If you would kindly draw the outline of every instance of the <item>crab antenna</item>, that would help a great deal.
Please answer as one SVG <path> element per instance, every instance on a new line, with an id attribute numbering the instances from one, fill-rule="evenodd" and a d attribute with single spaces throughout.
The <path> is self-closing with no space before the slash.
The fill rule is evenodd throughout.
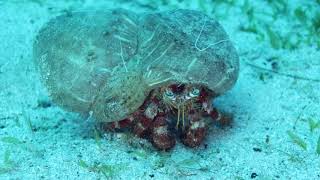
<path id="1" fill-rule="evenodd" d="M 178 106 L 178 117 L 176 125 L 176 129 L 178 129 L 180 120 L 180 106 Z"/>
<path id="2" fill-rule="evenodd" d="M 182 125 L 184 128 L 184 116 L 185 110 L 185 106 L 183 104 L 182 109 Z"/>

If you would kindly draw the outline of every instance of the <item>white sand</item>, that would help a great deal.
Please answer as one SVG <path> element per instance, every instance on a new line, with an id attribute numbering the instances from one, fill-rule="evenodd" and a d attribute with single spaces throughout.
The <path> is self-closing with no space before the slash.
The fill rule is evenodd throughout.
<path id="1" fill-rule="evenodd" d="M 320 179 L 320 156 L 316 152 L 317 141 L 320 134 L 320 127 L 310 132 L 307 118 L 312 118 L 316 121 L 320 121 L 320 82 L 301 80 L 273 73 L 268 73 L 247 64 L 246 62 L 271 70 L 271 64 L 265 60 L 276 55 L 279 69 L 276 71 L 320 80 L 320 53 L 315 46 L 304 45 L 294 50 L 274 50 L 268 41 L 256 41 L 256 35 L 239 31 L 239 25 L 249 22 L 239 7 L 243 2 L 236 2 L 237 8 L 231 8 L 226 12 L 224 4 L 216 8 L 215 14 L 230 36 L 239 52 L 241 59 L 241 73 L 236 86 L 229 92 L 215 101 L 218 108 L 234 114 L 234 122 L 230 128 L 212 127 L 204 145 L 196 149 L 187 148 L 179 143 L 172 151 L 166 153 L 157 151 L 147 142 L 121 134 L 105 134 L 98 147 L 95 137 L 93 120 L 86 120 L 78 115 L 65 111 L 54 105 L 46 108 L 38 107 L 38 100 L 48 100 L 46 91 L 39 81 L 39 76 L 32 63 L 32 42 L 37 32 L 44 23 L 66 10 L 93 9 L 106 7 L 106 3 L 109 8 L 122 7 L 131 9 L 135 8 L 139 11 L 151 11 L 150 6 L 143 6 L 144 2 L 140 0 L 138 4 L 129 3 L 125 1 L 104 3 L 100 1 L 89 0 L 64 2 L 15 0 L 15 1 L 0 1 L 0 179 L 103 179 L 110 175 L 117 179 L 250 179 L 257 175 L 256 179 Z M 296 31 L 292 17 L 280 17 L 274 22 L 268 16 L 257 12 L 256 16 L 261 18 L 283 33 Z M 288 130 L 302 138 L 308 146 L 306 151 L 292 141 L 287 134 Z M 256 0 L 254 6 L 259 11 L 273 12 L 271 8 L 264 3 L 258 4 Z M 109 165 L 106 171 L 105 176 L 99 168 L 103 165 Z M 80 159 L 92 167 L 86 168 L 79 165 Z M 176 4 L 176 7 L 190 8 L 186 3 Z M 212 6 L 208 3 L 206 7 L 208 13 Z M 159 9 L 169 9 L 175 7 L 163 6 Z M 198 3 L 190 3 L 195 9 Z"/>

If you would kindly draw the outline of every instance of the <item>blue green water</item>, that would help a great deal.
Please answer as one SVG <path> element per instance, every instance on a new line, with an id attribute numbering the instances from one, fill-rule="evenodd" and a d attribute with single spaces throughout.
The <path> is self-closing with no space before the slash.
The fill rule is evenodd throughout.
<path id="1" fill-rule="evenodd" d="M 278 0 L 274 1 L 232 0 L 199 0 L 153 1 L 143 0 L 129 1 L 77 0 L 73 1 L 65 0 L 57 1 L 14 0 L 10 1 L 0 0 L 0 159 L 0 179 L 320 179 L 320 104 L 320 4 L 319 0 L 301 1 Z M 238 53 L 240 62 L 239 77 L 234 87 L 214 100 L 213 104 L 217 109 L 232 114 L 233 120 L 228 127 L 210 126 L 204 141 L 198 148 L 185 147 L 179 140 L 174 148 L 166 152 L 155 149 L 149 141 L 135 137 L 130 133 L 98 131 L 94 118 L 65 110 L 52 101 L 46 86 L 40 80 L 40 74 L 33 61 L 33 44 L 40 29 L 50 20 L 60 15 L 83 11 L 98 11 L 115 8 L 123 8 L 138 13 L 166 11 L 180 8 L 200 11 L 219 22 L 225 30 Z"/>

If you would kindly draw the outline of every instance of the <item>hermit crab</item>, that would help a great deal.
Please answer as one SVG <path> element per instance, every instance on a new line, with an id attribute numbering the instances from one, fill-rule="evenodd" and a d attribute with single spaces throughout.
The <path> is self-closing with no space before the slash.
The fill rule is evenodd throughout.
<path id="1" fill-rule="evenodd" d="M 177 10 L 153 13 L 144 13 L 138 14 L 124 9 L 113 9 L 115 10 L 72 12 L 58 17 L 48 22 L 39 32 L 34 43 L 34 61 L 40 72 L 41 79 L 46 86 L 49 94 L 54 102 L 67 110 L 80 113 L 85 115 L 89 114 L 106 129 L 111 130 L 127 128 L 136 135 L 148 139 L 158 149 L 167 150 L 175 146 L 176 140 L 180 138 L 183 144 L 192 147 L 200 146 L 205 137 L 208 124 L 205 120 L 207 117 L 218 120 L 222 117 L 212 104 L 213 99 L 231 88 L 237 80 L 239 68 L 239 58 L 230 40 L 219 23 L 201 12 L 190 10 Z"/>

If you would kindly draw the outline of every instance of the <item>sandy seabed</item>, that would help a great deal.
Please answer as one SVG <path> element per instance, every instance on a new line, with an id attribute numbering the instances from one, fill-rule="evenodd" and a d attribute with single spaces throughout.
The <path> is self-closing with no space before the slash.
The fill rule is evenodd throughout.
<path id="1" fill-rule="evenodd" d="M 50 19 L 62 13 L 84 9 L 90 10 L 121 7 L 141 12 L 179 8 L 198 9 L 209 12 L 212 5 L 203 1 L 172 2 L 168 4 L 155 1 L 104 1 L 100 0 L 58 1 L 17 0 L 7 1 L 0 0 L 0 179 L 103 179 L 107 178 L 118 179 L 255 179 L 320 179 L 320 152 L 316 153 L 320 134 L 320 50 L 315 44 L 301 44 L 294 48 L 283 48 L 266 39 L 260 41 L 256 34 L 240 30 L 243 24 L 249 23 L 250 18 L 244 17 L 242 9 L 245 1 L 232 1 L 236 4 L 221 3 L 211 16 L 216 17 L 226 30 L 237 49 L 240 56 L 240 75 L 236 85 L 232 90 L 215 100 L 214 104 L 220 109 L 232 113 L 235 120 L 229 128 L 211 127 L 205 143 L 197 149 L 190 149 L 178 143 L 172 151 L 160 152 L 152 148 L 148 142 L 122 133 L 100 133 L 94 130 L 94 120 L 84 118 L 77 114 L 66 112 L 51 102 L 44 87 L 40 82 L 38 73 L 34 67 L 32 59 L 32 43 L 39 29 Z M 290 17 L 280 18 L 272 22 L 264 15 L 260 15 L 273 27 L 282 27 L 283 31 L 294 31 L 294 22 Z M 255 1 L 252 5 L 256 11 L 255 17 L 260 17 L 258 11 L 272 12 L 272 8 L 267 6 L 265 1 Z M 317 6 L 320 10 L 320 5 L 310 1 L 311 6 Z"/>

